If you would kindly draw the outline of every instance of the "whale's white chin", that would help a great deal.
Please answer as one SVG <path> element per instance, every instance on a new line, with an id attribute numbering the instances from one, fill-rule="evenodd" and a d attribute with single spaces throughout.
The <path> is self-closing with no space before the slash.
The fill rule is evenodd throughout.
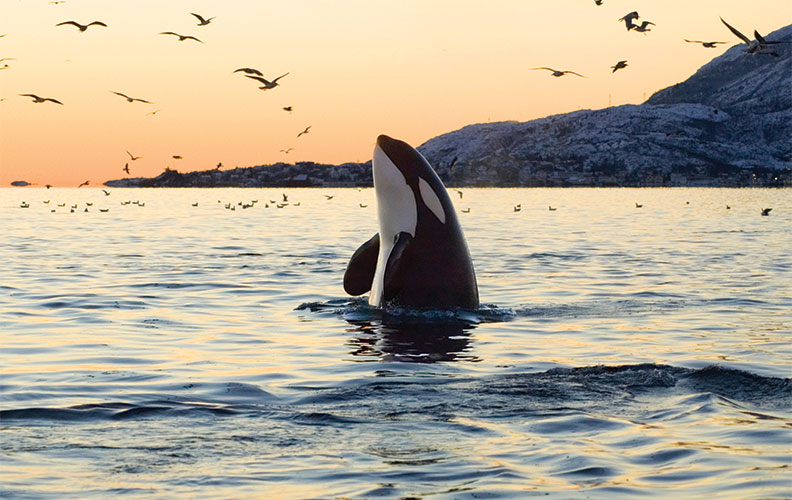
<path id="1" fill-rule="evenodd" d="M 396 236 L 403 231 L 414 236 L 417 223 L 417 211 L 415 197 L 404 176 L 383 150 L 377 145 L 374 150 L 372 165 L 373 177 L 376 197 L 379 228 L 380 244 L 377 266 L 372 284 L 369 304 L 373 306 L 380 306 L 383 298 L 383 283 L 385 270 Z"/>

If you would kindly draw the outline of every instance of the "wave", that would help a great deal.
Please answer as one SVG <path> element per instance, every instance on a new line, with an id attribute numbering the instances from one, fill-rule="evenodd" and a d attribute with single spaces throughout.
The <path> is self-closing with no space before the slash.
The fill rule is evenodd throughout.
<path id="1" fill-rule="evenodd" d="M 274 398 L 264 389 L 246 384 L 246 391 L 238 397 L 234 393 L 214 400 L 165 395 L 145 401 L 87 404 L 62 408 L 36 407 L 0 410 L 0 421 L 42 421 L 77 422 L 101 420 L 157 419 L 179 417 L 226 417 L 240 415 L 282 420 L 309 425 L 327 425 L 356 423 L 408 414 L 419 414 L 440 419 L 459 414 L 485 418 L 565 412 L 572 421 L 560 424 L 567 430 L 576 426 L 595 428 L 601 423 L 590 414 L 600 408 L 612 414 L 615 407 L 626 414 L 646 411 L 645 399 L 650 398 L 673 398 L 668 410 L 652 410 L 647 420 L 679 420 L 695 412 L 713 411 L 712 406 L 725 407 L 756 418 L 778 419 L 766 411 L 792 412 L 792 379 L 762 376 L 744 371 L 716 365 L 695 369 L 659 364 L 636 364 L 632 365 L 555 368 L 541 372 L 510 373 L 505 375 L 473 377 L 419 375 L 409 376 L 385 370 L 376 372 L 373 377 L 344 382 L 340 386 L 300 389 L 300 394 L 291 398 Z M 266 397 L 250 398 L 250 392 Z"/>

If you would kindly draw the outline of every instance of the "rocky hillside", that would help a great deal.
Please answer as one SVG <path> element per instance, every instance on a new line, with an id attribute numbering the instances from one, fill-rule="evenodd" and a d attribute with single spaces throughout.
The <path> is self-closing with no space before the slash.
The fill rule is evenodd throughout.
<path id="1" fill-rule="evenodd" d="M 703 67 L 686 81 L 657 92 L 644 104 L 574 112 L 522 123 L 508 122 L 472 125 L 430 140 L 419 148 L 450 184 L 543 185 L 747 185 L 758 182 L 773 181 L 780 171 L 788 178 L 792 160 L 792 43 L 776 45 L 779 57 L 747 54 L 743 45 L 733 47 Z M 766 40 L 792 42 L 792 25 L 766 36 Z"/>

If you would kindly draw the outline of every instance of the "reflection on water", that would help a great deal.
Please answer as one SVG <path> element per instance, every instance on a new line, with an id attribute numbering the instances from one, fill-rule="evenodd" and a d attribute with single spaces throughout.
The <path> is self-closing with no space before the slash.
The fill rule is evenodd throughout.
<path id="1" fill-rule="evenodd" d="M 290 189 L 290 206 L 266 208 L 265 200 L 281 200 L 284 190 L 238 189 L 91 190 L 1 189 L 0 290 L 0 498 L 260 498 L 525 498 L 529 493 L 554 498 L 587 497 L 766 498 L 789 496 L 789 430 L 792 426 L 791 342 L 792 200 L 789 190 L 656 189 L 465 189 L 461 219 L 477 273 L 483 306 L 477 311 L 380 311 L 344 294 L 340 280 L 351 253 L 377 229 L 372 189 Z M 771 206 L 771 215 L 762 218 L 758 208 Z"/>
<path id="2" fill-rule="evenodd" d="M 352 348 L 351 355 L 387 361 L 396 361 L 426 363 L 432 363 L 444 361 L 481 361 L 476 356 L 470 353 L 471 333 L 476 325 L 453 322 L 436 322 L 430 323 L 380 320 L 382 321 L 349 321 L 355 327 L 347 330 L 354 336 L 349 342 Z"/>

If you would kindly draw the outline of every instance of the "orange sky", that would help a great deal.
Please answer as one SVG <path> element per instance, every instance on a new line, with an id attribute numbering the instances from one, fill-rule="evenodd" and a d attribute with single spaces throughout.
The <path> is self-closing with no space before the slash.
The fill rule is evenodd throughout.
<path id="1" fill-rule="evenodd" d="M 0 22 L 0 57 L 14 57 L 0 75 L 0 155 L 0 187 L 17 180 L 73 187 L 87 179 L 94 185 L 123 176 L 128 151 L 143 158 L 129 164 L 133 176 L 155 176 L 167 166 L 183 171 L 210 169 L 220 162 L 229 167 L 304 160 L 333 163 L 369 160 L 376 136 L 382 132 L 418 145 L 435 136 L 476 122 L 524 120 L 575 110 L 641 102 L 655 91 L 685 79 L 701 66 L 738 41 L 720 22 L 719 15 L 746 34 L 772 32 L 792 20 L 792 4 L 786 0 L 758 0 L 751 2 L 606 0 L 598 8 L 592 0 L 527 1 L 401 0 L 397 2 L 304 0 L 295 2 L 180 0 L 69 0 L 55 5 L 46 0 L 0 0 L 4 14 Z M 290 71 L 275 90 L 258 91 L 257 82 L 231 72 L 238 67 L 256 67 L 270 79 Z M 658 25 L 647 35 L 628 31 L 616 19 L 633 10 Z M 555 78 L 545 71 L 531 71 L 536 65 L 572 70 L 587 76 Z M 106 22 L 108 28 L 93 26 L 81 34 L 74 26 L 54 26 L 65 20 Z M 683 38 L 731 42 L 714 50 L 683 42 Z M 31 102 L 22 92 L 59 99 L 64 105 Z M 205 44 L 158 34 L 164 30 L 199 37 Z M 216 17 L 210 25 L 199 27 L 190 12 Z M 149 100 L 155 104 L 129 103 L 110 90 Z M 630 66 L 612 75 L 610 66 L 625 58 Z M 297 133 L 310 124 L 311 132 L 297 139 Z M 292 115 L 280 108 L 294 106 Z M 294 147 L 287 156 L 279 150 Z"/>

